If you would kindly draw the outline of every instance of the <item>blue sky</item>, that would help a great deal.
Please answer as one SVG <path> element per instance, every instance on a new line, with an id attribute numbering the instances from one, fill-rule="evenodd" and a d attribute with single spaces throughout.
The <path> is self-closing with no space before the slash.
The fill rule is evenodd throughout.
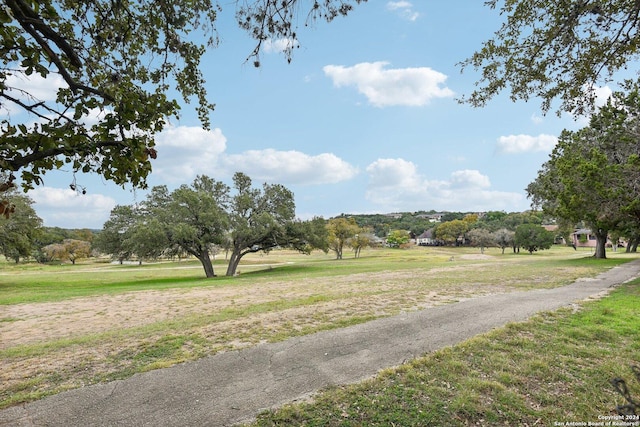
<path id="1" fill-rule="evenodd" d="M 300 17 L 299 46 L 290 65 L 278 50 L 278 41 L 270 41 L 261 55 L 260 69 L 245 60 L 254 47 L 253 41 L 234 25 L 232 3 L 219 16 L 220 47 L 207 52 L 203 68 L 211 101 L 216 104 L 210 132 L 201 129 L 192 105 L 184 105 L 181 116 L 157 137 L 158 158 L 148 182 L 150 186 L 165 184 L 171 188 L 190 183 L 200 173 L 228 183 L 236 170 L 248 174 L 257 186 L 264 182 L 283 184 L 294 192 L 298 217 L 305 219 L 318 215 L 326 218 L 344 213 L 379 213 L 426 210 L 450 211 L 525 210 L 530 207 L 524 190 L 549 155 L 562 129 L 577 129 L 585 124 L 569 116 L 541 115 L 539 100 L 512 103 L 505 93 L 481 110 L 457 103 L 456 98 L 471 92 L 479 75 L 471 68 L 462 73 L 456 64 L 470 56 L 500 25 L 501 17 L 478 1 L 392 1 L 372 0 L 355 8 L 349 17 L 305 27 L 305 17 Z M 146 191 L 116 186 L 95 175 L 76 175 L 76 182 L 88 189 L 85 196 L 68 189 L 74 178 L 69 170 L 45 175 L 44 185 L 29 193 L 45 226 L 101 228 L 115 204 L 131 204 L 144 199 Z"/>

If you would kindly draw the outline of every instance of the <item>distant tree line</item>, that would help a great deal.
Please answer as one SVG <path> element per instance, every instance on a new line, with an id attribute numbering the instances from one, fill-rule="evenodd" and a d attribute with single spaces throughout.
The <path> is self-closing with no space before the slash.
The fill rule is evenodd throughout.
<path id="1" fill-rule="evenodd" d="M 434 223 L 430 220 L 428 216 L 438 213 L 434 210 L 429 211 L 403 212 L 392 214 L 343 214 L 338 217 L 353 218 L 357 225 L 362 228 L 368 230 L 376 236 L 380 238 L 385 238 L 394 230 L 406 230 L 413 236 L 418 235 L 428 229 L 433 227 Z M 456 219 L 461 219 L 468 213 L 456 212 L 444 212 L 441 221 L 444 222 Z"/>
<path id="2" fill-rule="evenodd" d="M 388 247 L 397 248 L 407 247 L 411 239 L 415 239 L 426 231 L 431 231 L 431 245 L 470 246 L 479 247 L 483 253 L 486 247 L 500 247 L 503 253 L 507 247 L 516 252 L 523 248 L 531 253 L 538 250 L 547 249 L 557 240 L 568 240 L 573 228 L 558 228 L 557 234 L 548 231 L 540 225 L 553 219 L 538 211 L 532 211 L 507 213 L 503 211 L 491 211 L 483 213 L 457 212 L 446 212 L 435 215 L 436 211 L 421 211 L 412 213 L 406 212 L 390 214 L 354 215 L 345 214 L 329 220 L 329 246 L 336 254 L 336 258 L 341 259 L 344 247 L 351 246 L 356 251 L 363 247 L 361 236 L 366 236 L 366 246 L 380 241 Z M 437 216 L 439 221 L 431 219 Z"/>

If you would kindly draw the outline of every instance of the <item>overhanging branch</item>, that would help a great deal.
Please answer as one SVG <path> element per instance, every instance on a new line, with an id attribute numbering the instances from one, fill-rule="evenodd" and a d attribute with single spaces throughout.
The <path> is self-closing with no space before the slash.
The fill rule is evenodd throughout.
<path id="1" fill-rule="evenodd" d="M 66 147 L 58 146 L 44 150 L 37 150 L 29 154 L 23 156 L 15 157 L 9 160 L 5 160 L 6 164 L 11 170 L 16 171 L 32 163 L 61 155 L 70 155 L 81 154 L 80 151 L 85 151 Z M 125 147 L 125 143 L 121 141 L 102 141 L 90 145 L 92 147 L 86 147 L 86 150 L 92 152 L 96 152 L 104 148 L 115 147 Z"/>
<path id="2" fill-rule="evenodd" d="M 83 65 L 78 55 L 62 36 L 57 33 L 40 18 L 31 7 L 22 0 L 4 0 L 12 12 L 15 18 L 21 26 L 36 42 L 42 49 L 51 63 L 55 65 L 59 73 L 74 93 L 79 90 L 99 96 L 109 101 L 113 102 L 114 98 L 105 92 L 78 82 L 72 77 L 62 59 L 52 48 L 47 41 L 48 39 L 55 44 L 65 56 L 66 59 L 72 67 L 80 69 Z"/>

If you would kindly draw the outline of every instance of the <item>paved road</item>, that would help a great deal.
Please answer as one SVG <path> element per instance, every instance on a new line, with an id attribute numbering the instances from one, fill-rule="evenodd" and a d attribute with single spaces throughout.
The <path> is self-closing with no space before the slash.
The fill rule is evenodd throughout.
<path id="1" fill-rule="evenodd" d="M 452 345 L 510 322 L 524 320 L 541 311 L 554 310 L 605 291 L 616 285 L 640 276 L 640 259 L 614 268 L 593 279 L 580 280 L 570 285 L 555 289 L 520 292 L 476 298 L 457 303 L 381 319 L 342 329 L 322 332 L 277 343 L 260 345 L 240 351 L 223 353 L 196 361 L 136 375 L 130 379 L 92 386 L 66 392 L 38 401 L 0 411 L 0 426 L 172 426 L 227 426 L 249 421 L 262 410 L 300 399 L 330 385 L 353 383 L 375 375 L 381 369 L 394 366 L 440 348 Z"/>

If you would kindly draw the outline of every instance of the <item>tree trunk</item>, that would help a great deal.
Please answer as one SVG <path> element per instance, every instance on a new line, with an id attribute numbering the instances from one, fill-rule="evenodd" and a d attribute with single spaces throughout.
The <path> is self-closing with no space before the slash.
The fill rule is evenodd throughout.
<path id="1" fill-rule="evenodd" d="M 595 230 L 596 240 L 596 245 L 594 257 L 598 259 L 606 259 L 606 245 L 608 233 L 608 230 L 600 228 Z"/>
<path id="2" fill-rule="evenodd" d="M 198 256 L 197 257 L 200 261 L 203 266 L 205 273 L 206 277 L 209 278 L 215 277 L 214 269 L 210 258 L 209 251 L 207 250 L 202 250 Z"/>
<path id="3" fill-rule="evenodd" d="M 230 261 L 229 259 L 228 267 L 226 272 L 226 276 L 233 276 L 236 274 L 237 268 L 242 257 L 242 254 L 235 250 L 231 253 Z"/>

